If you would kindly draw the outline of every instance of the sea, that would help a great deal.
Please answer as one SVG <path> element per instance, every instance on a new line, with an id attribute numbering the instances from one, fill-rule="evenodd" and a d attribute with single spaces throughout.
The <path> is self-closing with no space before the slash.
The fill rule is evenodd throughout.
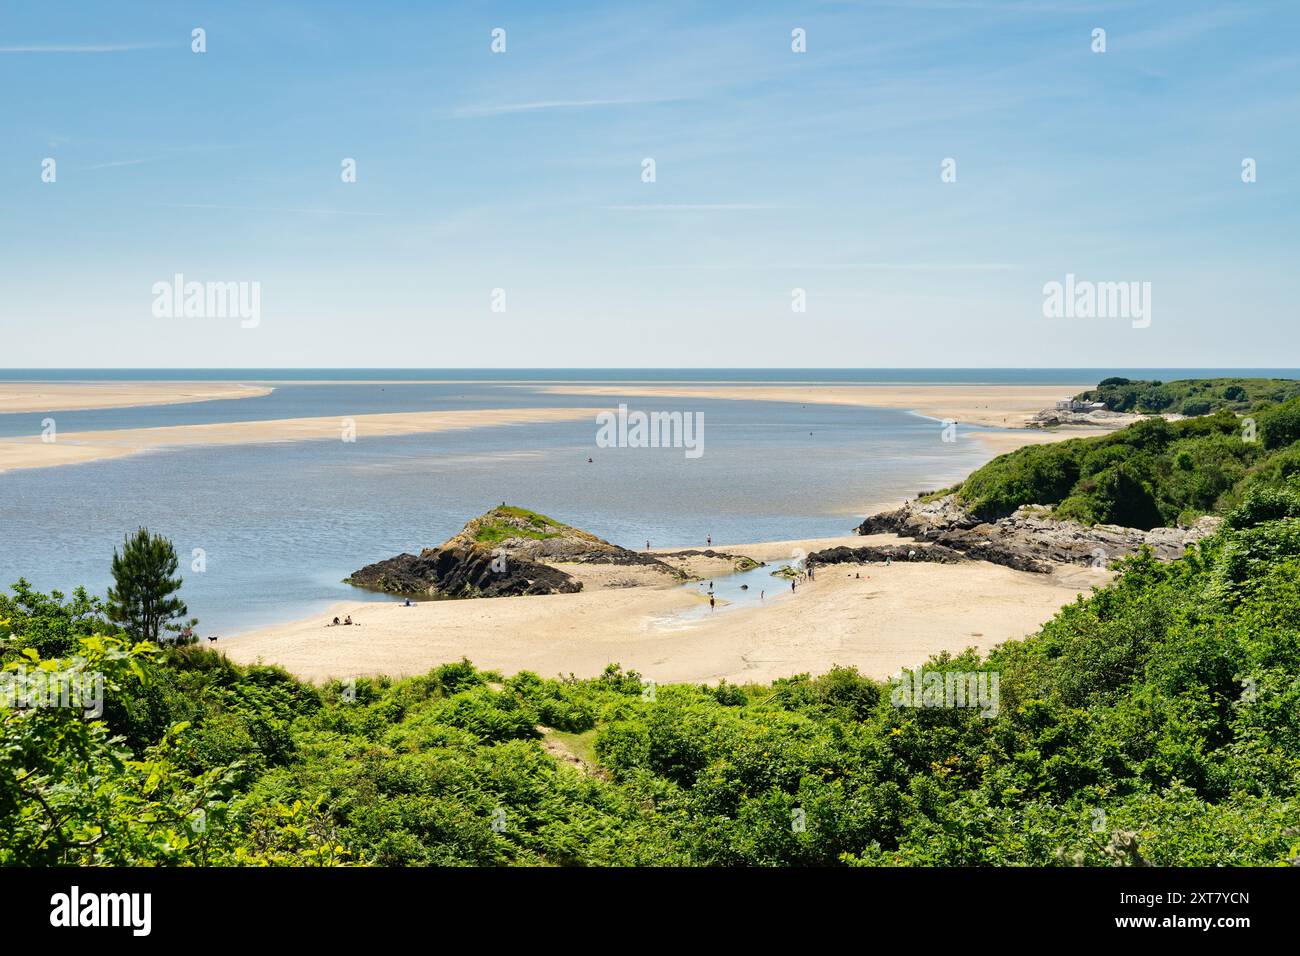
<path id="1" fill-rule="evenodd" d="M 342 583 L 352 571 L 377 560 L 439 544 L 471 518 L 502 502 L 530 508 L 628 547 L 697 547 L 848 534 L 871 508 L 955 483 L 990 457 L 984 445 L 959 428 L 956 442 L 941 441 L 941 423 L 908 411 L 777 402 L 565 395 L 540 390 L 558 384 L 662 382 L 1072 384 L 1113 376 L 1165 379 L 1229 376 L 1300 377 L 1296 370 L 1141 369 L 365 369 L 0 369 L 0 381 L 233 381 L 274 383 L 274 392 L 258 398 L 54 413 L 60 432 L 436 410 L 614 406 L 702 415 L 703 455 L 689 456 L 680 448 L 608 448 L 599 446 L 594 420 L 496 426 L 423 435 L 165 449 L 110 461 L 0 473 L 0 590 L 22 577 L 39 590 L 69 592 L 79 584 L 102 596 L 111 582 L 110 561 L 125 535 L 142 526 L 171 538 L 181 559 L 182 594 L 203 635 L 226 635 L 313 615 L 342 600 L 389 600 Z M 0 413 L 0 439 L 39 434 L 48 414 Z"/>

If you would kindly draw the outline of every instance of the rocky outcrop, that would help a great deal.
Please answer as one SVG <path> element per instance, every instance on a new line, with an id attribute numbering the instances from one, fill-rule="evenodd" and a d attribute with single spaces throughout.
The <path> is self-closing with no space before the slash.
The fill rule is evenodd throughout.
<path id="1" fill-rule="evenodd" d="M 1116 430 L 1147 419 L 1160 417 L 1170 421 L 1177 421 L 1187 417 L 1177 413 L 1149 414 L 1126 412 L 1116 412 L 1104 409 L 1092 411 L 1056 409 L 1045 409 L 1025 419 L 1025 426 L 1029 428 L 1054 428 L 1064 426 L 1083 426 Z"/>
<path id="2" fill-rule="evenodd" d="M 485 549 L 521 560 L 550 563 L 603 564 L 626 566 L 656 566 L 674 577 L 677 572 L 655 556 L 625 548 L 536 512 L 503 504 L 466 524 L 463 530 L 443 544 L 442 548 L 464 548 Z"/>
<path id="3" fill-rule="evenodd" d="M 950 564 L 968 560 L 961 553 L 944 546 L 920 544 L 916 546 L 907 545 L 889 546 L 835 547 L 808 554 L 807 561 L 811 564 L 819 566 L 829 564 L 883 562 L 888 559 L 897 562 L 911 561 Z"/>
<path id="4" fill-rule="evenodd" d="M 420 555 L 404 554 L 369 565 L 353 573 L 347 582 L 353 585 L 400 596 L 459 598 L 570 593 L 581 590 L 582 584 L 564 571 L 526 560 L 506 558 L 481 549 L 440 547 L 422 551 Z"/>
<path id="5" fill-rule="evenodd" d="M 583 582 L 561 569 L 550 565 L 558 563 L 649 566 L 673 579 L 682 579 L 684 574 L 650 554 L 631 551 L 527 509 L 502 505 L 467 523 L 461 531 L 438 547 L 425 549 L 418 555 L 406 553 L 361 568 L 345 580 L 353 585 L 400 596 L 451 598 L 467 598 L 580 592 Z"/>
<path id="6" fill-rule="evenodd" d="M 1180 558 L 1189 545 L 1214 533 L 1220 521 L 1215 517 L 1203 517 L 1189 527 L 1143 530 L 1110 525 L 1089 526 L 1053 518 L 1045 507 L 1024 506 L 1008 517 L 987 523 L 963 510 L 952 494 L 928 501 L 913 501 L 896 510 L 868 517 L 856 530 L 863 535 L 888 533 L 950 548 L 967 556 L 1029 571 L 1049 571 L 1053 564 L 1076 564 L 1103 567 L 1109 562 L 1133 554 L 1148 546 L 1161 561 Z"/>
<path id="7" fill-rule="evenodd" d="M 702 558 L 723 561 L 731 561 L 735 572 L 742 572 L 765 566 L 765 562 L 758 561 L 747 556 L 712 550 L 687 549 L 674 552 L 661 552 L 659 557 L 666 559 L 681 559 Z"/>

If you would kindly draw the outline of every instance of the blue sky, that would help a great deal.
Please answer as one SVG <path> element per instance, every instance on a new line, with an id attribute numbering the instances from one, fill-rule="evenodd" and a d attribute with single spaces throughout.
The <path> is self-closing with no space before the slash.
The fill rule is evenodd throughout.
<path id="1" fill-rule="evenodd" d="M 1049 2 L 1045 0 L 762 3 L 6 3 L 0 13 L 0 367 L 897 366 L 1298 366 L 1300 99 L 1300 10 L 1294 2 Z M 1070 273 L 1087 280 L 1151 282 L 1151 326 L 1138 329 L 1122 319 L 1044 318 L 1042 285 Z M 228 318 L 155 318 L 151 286 L 178 273 L 195 280 L 260 282 L 262 315 L 255 329 Z M 1242 158 L 1257 160 L 1258 182 L 1241 182 Z M 207 53 L 191 53 L 192 28 L 207 31 Z M 340 181 L 343 158 L 356 158 L 357 183 Z M 806 29 L 807 53 L 790 51 L 792 29 Z M 491 53 L 491 30 L 506 29 L 506 53 Z M 955 158 L 957 182 L 940 182 L 940 163 Z M 806 289 L 807 312 L 791 312 L 792 289 Z M 492 289 L 506 289 L 506 312 L 490 311 Z M 56 159 L 57 182 L 40 181 L 44 158 Z M 656 183 L 641 182 L 643 158 L 656 160 Z M 1091 52 L 1095 27 L 1106 29 L 1106 53 Z"/>

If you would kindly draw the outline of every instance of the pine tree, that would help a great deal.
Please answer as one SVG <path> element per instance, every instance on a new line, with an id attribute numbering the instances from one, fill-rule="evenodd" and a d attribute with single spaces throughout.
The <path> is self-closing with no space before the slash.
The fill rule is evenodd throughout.
<path id="1" fill-rule="evenodd" d="M 172 542 L 161 536 L 151 535 L 146 528 L 140 528 L 134 535 L 125 537 L 121 554 L 115 548 L 112 565 L 115 586 L 108 590 L 107 614 L 111 620 L 122 625 L 132 637 L 157 642 L 161 633 L 171 622 L 184 616 L 188 612 L 185 603 L 175 596 L 182 583 L 182 578 L 176 576 L 178 561 Z"/>

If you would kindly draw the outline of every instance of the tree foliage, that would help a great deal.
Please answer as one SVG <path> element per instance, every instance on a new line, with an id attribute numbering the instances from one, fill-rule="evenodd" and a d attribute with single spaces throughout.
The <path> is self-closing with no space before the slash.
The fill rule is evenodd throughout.
<path id="1" fill-rule="evenodd" d="M 128 634 L 137 639 L 157 642 L 165 629 L 176 629 L 173 624 L 187 613 L 187 606 L 176 594 L 183 580 L 176 575 L 178 560 L 172 543 L 164 537 L 152 535 L 143 527 L 133 535 L 125 537 L 121 553 L 115 549 L 112 562 L 113 587 L 108 590 L 107 614 L 110 620 L 122 625 Z"/>

